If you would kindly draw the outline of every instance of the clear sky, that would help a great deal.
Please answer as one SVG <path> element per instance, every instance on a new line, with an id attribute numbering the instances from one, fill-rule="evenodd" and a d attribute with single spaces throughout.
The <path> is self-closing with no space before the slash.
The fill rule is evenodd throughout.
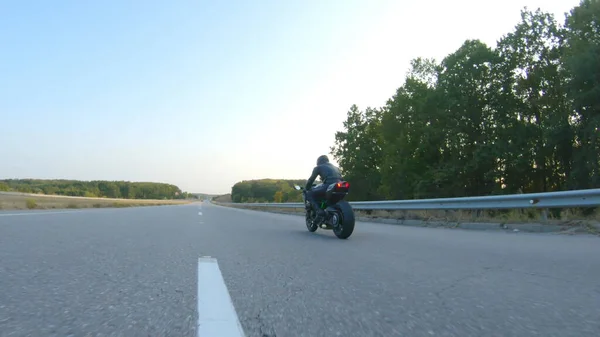
<path id="1" fill-rule="evenodd" d="M 318 155 L 328 152 L 351 104 L 356 104 L 361 108 L 382 106 L 402 83 L 411 59 L 421 56 L 440 59 L 457 49 L 465 39 L 478 38 L 492 46 L 520 21 L 520 9 L 526 6 L 552 12 L 562 24 L 565 12 L 579 3 L 575 0 L 478 1 L 474 0 L 441 1 L 357 0 L 212 1 L 202 0 L 142 1 L 21 0 L 0 2 L 0 178 L 54 178 L 170 182 L 189 192 L 227 193 L 235 182 L 245 179 L 266 178 L 308 178 Z"/>

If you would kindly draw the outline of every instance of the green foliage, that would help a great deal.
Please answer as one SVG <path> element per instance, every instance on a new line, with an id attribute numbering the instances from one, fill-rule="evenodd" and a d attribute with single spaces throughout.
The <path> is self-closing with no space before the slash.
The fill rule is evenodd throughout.
<path id="1" fill-rule="evenodd" d="M 0 181 L 0 191 L 9 191 L 10 189 L 10 187 L 4 182 Z"/>
<path id="2" fill-rule="evenodd" d="M 418 58 L 413 61 L 403 84 L 383 107 L 375 109 L 369 107 L 362 111 L 355 105 L 350 108 L 342 131 L 337 132 L 331 152 L 352 187 L 348 200 L 407 199 L 521 193 L 600 187 L 600 56 L 600 0 L 584 0 L 568 14 L 564 25 L 559 25 L 551 14 L 523 9 L 521 22 L 492 48 L 477 40 L 468 40 L 455 52 L 438 61 Z"/>
<path id="3" fill-rule="evenodd" d="M 9 179 L 5 180 L 0 180 L 0 190 L 53 195 L 60 195 L 86 197 L 98 197 L 132 199 L 183 199 L 196 198 L 193 194 L 181 191 L 177 186 L 163 183 L 141 182 L 113 181 L 88 181 L 66 180 L 48 180 L 26 179 Z"/>
<path id="4" fill-rule="evenodd" d="M 29 209 L 33 209 L 37 208 L 37 204 L 35 200 L 33 199 L 26 199 L 26 207 Z"/>
<path id="5" fill-rule="evenodd" d="M 281 191 L 276 191 L 274 195 L 274 202 L 280 203 L 283 202 L 283 192 Z"/>
<path id="6" fill-rule="evenodd" d="M 294 189 L 294 184 L 302 186 L 306 183 L 306 180 L 287 180 L 265 179 L 261 179 L 259 180 L 249 180 L 236 183 L 232 188 L 231 196 L 232 202 L 240 203 L 251 202 L 298 202 L 302 201 L 302 197 L 301 192 Z"/>

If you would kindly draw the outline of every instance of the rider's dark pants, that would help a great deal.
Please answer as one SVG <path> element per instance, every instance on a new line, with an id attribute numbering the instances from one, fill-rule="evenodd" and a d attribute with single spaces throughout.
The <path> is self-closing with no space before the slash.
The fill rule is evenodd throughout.
<path id="1" fill-rule="evenodd" d="M 320 212 L 320 206 L 317 202 L 318 199 L 324 199 L 328 185 L 324 184 L 319 186 L 318 186 L 311 189 L 307 191 L 306 196 L 307 200 L 312 204 L 316 212 Z"/>

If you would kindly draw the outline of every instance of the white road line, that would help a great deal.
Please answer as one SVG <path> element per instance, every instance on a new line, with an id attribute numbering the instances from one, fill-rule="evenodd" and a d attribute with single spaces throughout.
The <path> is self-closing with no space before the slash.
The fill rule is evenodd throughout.
<path id="1" fill-rule="evenodd" d="M 245 335 L 232 302 L 216 259 L 208 256 L 198 258 L 198 292 L 197 296 L 198 304 L 198 337 L 244 337 Z"/>
<path id="2" fill-rule="evenodd" d="M 199 212 L 198 215 L 202 215 L 202 212 Z"/>
<path id="3" fill-rule="evenodd" d="M 25 216 L 38 215 L 57 214 L 76 213 L 82 212 L 80 211 L 55 211 L 53 212 L 42 212 L 22 213 L 0 213 L 0 217 L 5 216 Z"/>

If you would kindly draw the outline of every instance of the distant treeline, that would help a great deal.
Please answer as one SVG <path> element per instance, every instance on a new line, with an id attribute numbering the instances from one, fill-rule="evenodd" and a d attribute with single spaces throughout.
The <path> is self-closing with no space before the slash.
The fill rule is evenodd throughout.
<path id="1" fill-rule="evenodd" d="M 600 187 L 600 0 L 584 0 L 567 14 L 561 25 L 549 12 L 523 10 L 521 21 L 492 48 L 479 40 L 467 40 L 458 49 L 441 60 L 419 58 L 414 60 L 404 82 L 383 107 L 361 109 L 354 105 L 350 108 L 342 131 L 336 133 L 332 154 L 342 169 L 344 176 L 352 185 L 349 200 L 409 199 L 506 194 L 594 188 Z"/>
<path id="2" fill-rule="evenodd" d="M 231 194 L 230 193 L 222 195 L 216 196 L 212 199 L 212 200 L 216 202 L 228 203 L 232 202 Z"/>
<path id="3" fill-rule="evenodd" d="M 0 191 L 12 191 L 26 193 L 88 197 L 98 197 L 132 199 L 179 199 L 196 198 L 191 194 L 183 191 L 175 185 L 163 183 L 143 182 L 115 181 L 94 181 L 60 180 L 20 179 L 8 179 L 6 180 L 0 180 Z"/>
<path id="4" fill-rule="evenodd" d="M 302 202 L 302 193 L 294 189 L 294 184 L 302 186 L 306 185 L 306 180 L 294 180 L 272 179 L 260 179 L 256 180 L 250 180 L 238 182 L 232 188 L 231 197 L 232 201 L 237 203 L 256 202 Z"/>

